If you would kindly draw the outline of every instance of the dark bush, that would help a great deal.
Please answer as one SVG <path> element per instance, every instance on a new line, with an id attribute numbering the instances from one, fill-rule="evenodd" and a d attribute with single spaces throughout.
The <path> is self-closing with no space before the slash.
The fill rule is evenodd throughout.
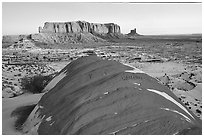
<path id="1" fill-rule="evenodd" d="M 32 77 L 26 77 L 22 78 L 21 83 L 22 89 L 35 94 L 40 93 L 41 93 L 44 88 L 53 77 L 53 75 L 44 76 L 42 75 L 36 75 Z"/>

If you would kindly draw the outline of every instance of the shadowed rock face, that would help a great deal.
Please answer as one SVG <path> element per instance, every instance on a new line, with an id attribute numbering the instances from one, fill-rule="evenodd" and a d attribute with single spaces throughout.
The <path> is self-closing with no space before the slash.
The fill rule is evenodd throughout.
<path id="1" fill-rule="evenodd" d="M 188 134 L 201 134 L 201 121 L 182 104 L 182 103 L 170 90 L 158 83 L 158 81 L 139 70 L 130 66 L 118 63 L 118 62 L 100 59 L 96 56 L 92 55 L 90 56 L 80 58 L 72 62 L 64 68 L 61 71 L 47 86 L 44 90 L 46 92 L 32 112 L 23 126 L 23 132 L 30 134 L 110 134 Z"/>
<path id="2" fill-rule="evenodd" d="M 47 22 L 45 23 L 43 28 L 40 27 L 39 30 L 40 33 L 73 33 L 85 32 L 94 33 L 102 34 L 113 33 L 121 33 L 120 30 L 120 26 L 116 25 L 118 24 L 111 23 L 105 24 L 91 23 L 83 21 L 79 21 L 75 22 L 67 22 L 61 23 L 51 22 Z"/>
<path id="3" fill-rule="evenodd" d="M 136 30 L 136 28 L 132 30 L 131 29 L 130 33 L 126 34 L 129 36 L 135 36 L 139 35 Z"/>

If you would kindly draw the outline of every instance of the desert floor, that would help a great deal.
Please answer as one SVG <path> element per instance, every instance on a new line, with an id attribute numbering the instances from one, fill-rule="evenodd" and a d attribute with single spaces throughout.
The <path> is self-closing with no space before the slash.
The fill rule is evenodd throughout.
<path id="1" fill-rule="evenodd" d="M 153 41 L 149 44 L 142 39 L 135 42 L 136 44 L 127 43 L 127 44 L 116 43 L 111 46 L 109 45 L 104 45 L 92 47 L 86 46 L 87 50 L 94 50 L 100 57 L 121 62 L 122 63 L 127 63 L 143 71 L 151 76 L 155 78 L 170 89 L 192 112 L 202 120 L 202 55 L 201 51 L 202 43 L 181 41 L 177 42 L 173 41 Z M 28 52 L 24 56 L 30 55 L 34 58 L 38 57 L 41 52 L 43 52 L 43 56 L 47 54 L 44 54 L 49 51 L 53 53 L 46 56 L 46 59 L 60 56 L 64 54 L 68 60 L 57 61 L 47 62 L 41 65 L 7 65 L 6 66 L 7 62 L 2 62 L 2 134 L 23 134 L 18 130 L 16 130 L 15 123 L 18 118 L 18 115 L 12 114 L 16 111 L 20 109 L 19 108 L 23 109 L 23 107 L 37 104 L 41 97 L 42 97 L 43 93 L 37 94 L 28 93 L 21 90 L 20 79 L 25 76 L 30 76 L 38 74 L 48 75 L 59 71 L 73 60 L 84 55 L 86 51 L 82 48 L 78 47 L 74 49 L 63 49 L 65 52 L 61 54 L 57 52 L 62 52 L 62 50 L 32 50 Z M 8 49 L 2 52 L 6 55 L 6 53 L 10 54 Z M 158 59 L 160 62 L 154 62 L 154 59 Z M 134 58 L 140 58 L 141 61 L 138 61 Z M 33 60 L 30 56 L 31 60 Z"/>
<path id="2" fill-rule="evenodd" d="M 11 116 L 12 112 L 16 109 L 23 106 L 28 106 L 33 104 L 37 104 L 37 103 L 40 99 L 42 97 L 43 93 L 41 94 L 25 94 L 12 98 L 3 98 L 2 101 L 2 122 L 3 126 L 2 131 L 3 129 L 3 134 L 22 134 L 22 133 L 16 130 L 14 124 L 16 120 L 16 116 Z M 172 62 L 168 62 L 164 63 L 144 63 L 130 64 L 140 69 L 148 74 L 153 77 L 157 78 L 161 78 L 166 75 L 170 77 L 170 76 L 174 76 L 180 74 L 182 74 L 182 72 L 187 72 L 191 71 L 192 73 L 191 69 L 187 66 L 178 63 Z M 202 90 L 202 84 L 198 84 L 193 89 L 186 92 L 181 90 L 175 89 L 173 91 L 184 103 L 184 104 L 188 105 L 193 112 L 199 117 L 202 118 L 200 113 L 199 113 L 195 110 L 200 110 L 201 112 L 202 106 L 202 100 L 201 96 Z M 68 64 L 67 62 L 62 62 L 60 63 L 51 63 L 48 65 L 59 72 L 61 67 L 62 68 Z M 195 70 L 199 72 L 198 70 L 199 68 Z"/>

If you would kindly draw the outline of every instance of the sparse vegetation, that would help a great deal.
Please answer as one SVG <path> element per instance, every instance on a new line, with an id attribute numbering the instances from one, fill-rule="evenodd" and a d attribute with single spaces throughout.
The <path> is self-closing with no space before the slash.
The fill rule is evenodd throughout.
<path id="1" fill-rule="evenodd" d="M 36 75 L 32 77 L 26 77 L 22 78 L 21 83 L 22 89 L 35 94 L 40 93 L 41 93 L 44 88 L 53 77 L 53 74 L 46 76 L 40 75 Z"/>
<path id="2" fill-rule="evenodd" d="M 6 48 L 5 49 L 10 47 L 13 43 L 2 43 L 2 48 Z"/>

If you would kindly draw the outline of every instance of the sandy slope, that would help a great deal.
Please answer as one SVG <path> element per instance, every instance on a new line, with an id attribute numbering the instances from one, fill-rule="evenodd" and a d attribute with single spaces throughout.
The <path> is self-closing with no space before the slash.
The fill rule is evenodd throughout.
<path id="1" fill-rule="evenodd" d="M 31 105 L 33 104 L 37 104 L 37 103 L 42 96 L 44 94 L 26 94 L 28 95 L 23 95 L 13 98 L 8 98 L 2 99 L 2 134 L 13 135 L 21 134 L 20 132 L 16 131 L 14 127 L 15 117 L 11 117 L 11 113 L 17 108 L 23 106 Z"/>
<path id="2" fill-rule="evenodd" d="M 159 77 L 165 75 L 165 73 L 168 75 L 173 75 L 178 74 L 184 71 L 185 70 L 185 66 L 183 64 L 179 64 L 174 62 L 166 62 L 162 63 L 143 63 L 133 65 L 140 68 L 140 69 L 148 74 L 153 77 Z"/>

